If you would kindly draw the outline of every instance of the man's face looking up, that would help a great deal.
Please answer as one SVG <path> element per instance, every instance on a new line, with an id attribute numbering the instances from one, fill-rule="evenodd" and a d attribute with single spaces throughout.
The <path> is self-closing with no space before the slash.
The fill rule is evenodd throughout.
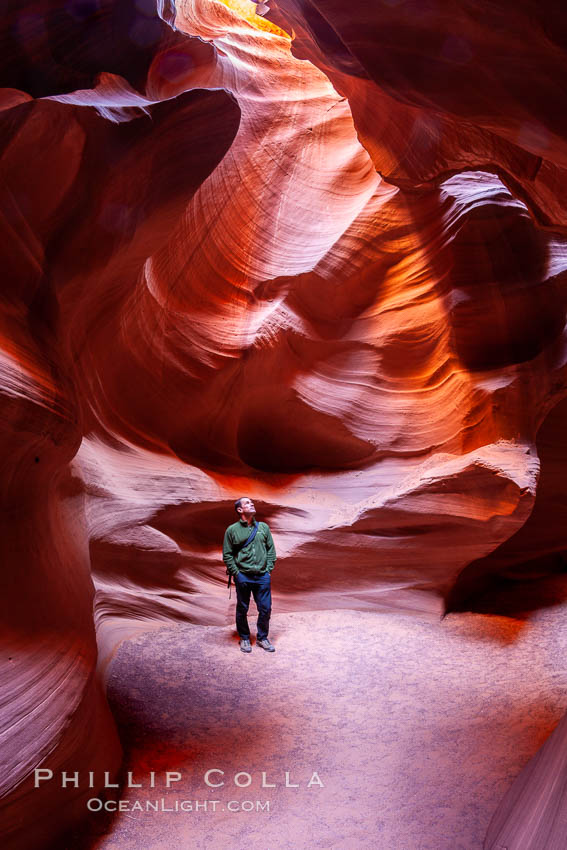
<path id="1" fill-rule="evenodd" d="M 237 511 L 242 515 L 247 515 L 249 516 L 255 514 L 255 509 L 253 501 L 249 498 L 241 499 L 240 506 Z"/>

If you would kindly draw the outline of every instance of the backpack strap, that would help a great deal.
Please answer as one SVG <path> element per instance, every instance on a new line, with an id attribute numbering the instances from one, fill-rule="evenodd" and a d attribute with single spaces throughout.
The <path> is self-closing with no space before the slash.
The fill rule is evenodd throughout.
<path id="1" fill-rule="evenodd" d="M 257 533 L 260 524 L 256 521 L 254 525 L 253 529 L 250 534 L 246 541 L 238 546 L 236 550 L 236 554 L 237 554 L 248 545 L 253 541 Z M 227 586 L 229 589 L 229 595 L 230 593 L 232 575 L 227 568 L 228 577 L 228 581 Z"/>
<path id="2" fill-rule="evenodd" d="M 238 552 L 240 551 L 252 542 L 256 535 L 259 527 L 259 523 L 257 521 L 254 525 L 254 527 L 247 540 L 238 548 Z"/>

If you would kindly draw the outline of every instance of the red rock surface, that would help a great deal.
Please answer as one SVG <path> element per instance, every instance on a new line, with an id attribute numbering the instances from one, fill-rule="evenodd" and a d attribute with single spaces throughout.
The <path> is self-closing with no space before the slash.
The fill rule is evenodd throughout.
<path id="1" fill-rule="evenodd" d="M 53 813 L 60 796 L 48 785 L 34 792 L 36 820 L 22 829 L 33 769 L 50 761 L 80 769 L 118 768 L 121 750 L 94 667 L 107 665 L 120 641 L 139 629 L 178 622 L 217 628 L 227 623 L 219 545 L 236 497 L 249 492 L 275 534 L 278 552 L 276 607 L 280 613 L 337 609 L 424 611 L 463 608 L 500 578 L 534 578 L 558 569 L 565 548 L 564 427 L 566 387 L 565 311 L 567 130 L 561 105 L 565 82 L 566 15 L 553 2 L 382 0 L 279 0 L 260 18 L 248 0 L 159 2 L 38 3 L 8 3 L 1 32 L 0 157 L 4 280 L 0 308 L 1 492 L 4 518 L 2 724 L 1 815 L 10 848 L 36 848 L 79 818 L 84 802 L 80 794 Z M 520 830 L 510 848 L 544 847 Z"/>

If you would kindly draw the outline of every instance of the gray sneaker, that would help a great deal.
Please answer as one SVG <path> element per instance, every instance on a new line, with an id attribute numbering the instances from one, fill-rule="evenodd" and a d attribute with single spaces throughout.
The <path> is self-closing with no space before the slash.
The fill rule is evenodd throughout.
<path id="1" fill-rule="evenodd" d="M 242 652 L 250 653 L 252 650 L 251 644 L 249 639 L 247 638 L 241 638 L 240 641 L 240 648 Z"/>
<path id="2" fill-rule="evenodd" d="M 268 638 L 264 638 L 266 639 L 258 640 L 256 641 L 257 645 L 269 652 L 275 652 L 275 648 L 270 642 Z"/>

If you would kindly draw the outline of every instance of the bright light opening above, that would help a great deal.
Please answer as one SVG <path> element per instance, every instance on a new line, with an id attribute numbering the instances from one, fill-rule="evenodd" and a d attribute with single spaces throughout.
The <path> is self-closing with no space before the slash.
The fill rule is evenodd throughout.
<path id="1" fill-rule="evenodd" d="M 290 39 L 290 35 L 280 28 L 262 16 L 257 14 L 257 7 L 261 10 L 266 7 L 262 4 L 256 4 L 248 0 L 219 0 L 226 6 L 237 13 L 241 17 L 258 29 L 278 35 L 285 38 Z"/>

